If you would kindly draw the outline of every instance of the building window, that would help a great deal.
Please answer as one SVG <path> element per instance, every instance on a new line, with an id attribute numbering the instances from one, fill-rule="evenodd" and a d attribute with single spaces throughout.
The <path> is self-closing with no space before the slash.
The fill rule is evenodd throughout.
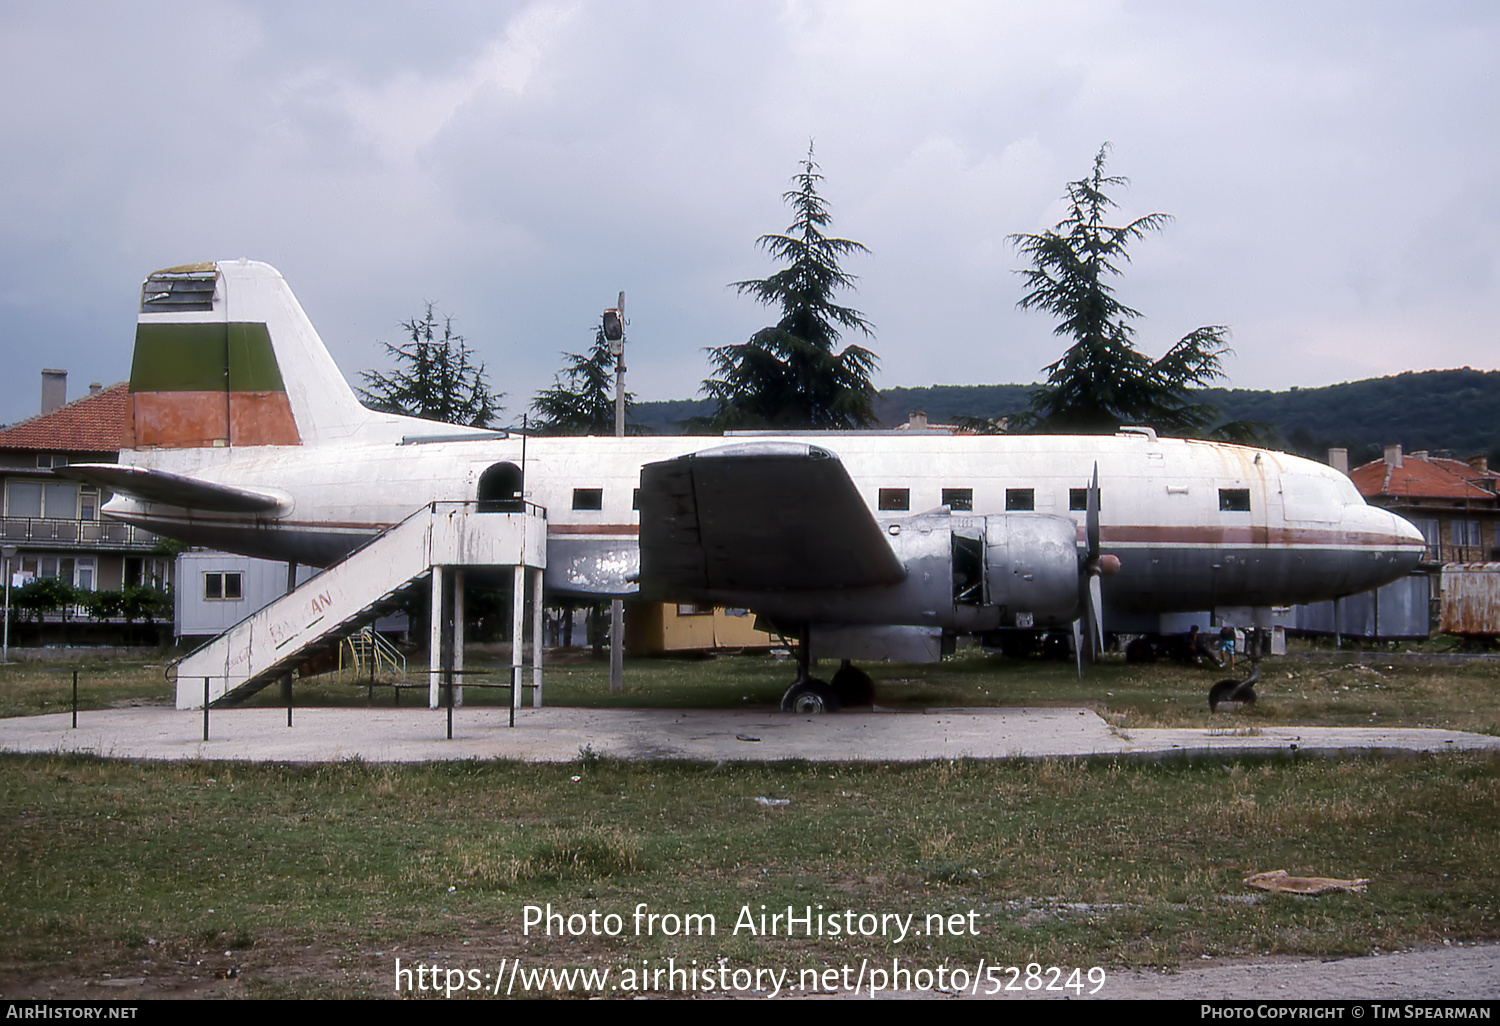
<path id="1" fill-rule="evenodd" d="M 602 488 L 575 488 L 573 491 L 572 510 L 595 511 L 602 510 Z"/>
<path id="2" fill-rule="evenodd" d="M 204 599 L 211 600 L 238 601 L 243 597 L 242 586 L 242 574 L 238 572 L 204 572 Z"/>
<path id="3" fill-rule="evenodd" d="M 1006 511 L 1034 511 L 1035 507 L 1034 489 L 1029 488 L 1006 489 Z"/>
<path id="4" fill-rule="evenodd" d="M 6 482 L 6 498 L 5 515 L 9 517 L 19 517 L 36 518 L 42 516 L 42 486 L 39 482 L 11 480 Z"/>
<path id="5" fill-rule="evenodd" d="M 973 490 L 969 488 L 943 488 L 942 493 L 942 505 L 948 506 L 953 512 L 968 512 L 973 510 Z"/>
<path id="6" fill-rule="evenodd" d="M 36 464 L 39 469 L 51 469 L 59 467 L 64 467 L 68 465 L 68 457 L 58 454 L 41 454 L 36 457 Z"/>
<path id="7" fill-rule="evenodd" d="M 1437 519 L 1418 519 L 1412 521 L 1415 527 L 1419 530 L 1423 537 L 1427 548 L 1427 555 L 1431 558 L 1437 558 L 1440 547 L 1440 525 Z"/>
<path id="8" fill-rule="evenodd" d="M 910 507 L 909 488 L 880 488 L 878 497 L 879 509 L 883 511 L 909 511 Z"/>
<path id="9" fill-rule="evenodd" d="M 1220 488 L 1219 493 L 1219 508 L 1221 512 L 1249 512 L 1251 508 L 1249 489 L 1230 489 Z"/>
<path id="10" fill-rule="evenodd" d="M 37 481 L 9 480 L 6 484 L 5 516 L 71 520 L 80 519 L 80 489 L 76 483 L 45 483 Z M 97 509 L 98 489 L 90 489 L 93 500 L 84 507 L 87 511 L 92 512 Z M 94 515 L 85 519 L 95 519 Z"/>
<path id="11" fill-rule="evenodd" d="M 1453 546 L 1461 548 L 1481 546 L 1479 520 L 1454 520 L 1451 524 L 1451 534 Z"/>

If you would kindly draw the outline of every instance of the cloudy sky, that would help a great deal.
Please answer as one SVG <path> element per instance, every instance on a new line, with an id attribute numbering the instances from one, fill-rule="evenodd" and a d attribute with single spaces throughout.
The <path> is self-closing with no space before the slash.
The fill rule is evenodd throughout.
<path id="1" fill-rule="evenodd" d="M 1164 210 L 1175 223 L 1135 247 L 1120 297 L 1144 313 L 1139 342 L 1152 356 L 1201 323 L 1232 327 L 1231 384 L 1246 388 L 1309 386 L 1415 369 L 1498 365 L 1496 240 L 1500 237 L 1500 5 L 1477 2 L 1040 2 L 723 0 L 719 2 L 131 2 L 8 1 L 0 7 L 0 423 L 36 413 L 41 367 L 68 368 L 70 395 L 127 377 L 140 282 L 152 268 L 240 255 L 273 263 L 286 276 L 348 377 L 384 363 L 376 345 L 432 300 L 481 354 L 515 418 L 561 366 L 559 351 L 586 348 L 600 310 L 627 291 L 630 387 L 645 399 L 692 397 L 709 368 L 702 347 L 738 342 L 775 318 L 726 284 L 774 270 L 754 240 L 789 223 L 781 196 L 812 140 L 837 232 L 871 248 L 845 266 L 861 279 L 848 301 L 875 322 L 880 386 L 1029 381 L 1062 351 L 1047 314 L 1018 312 L 1020 262 L 1006 236 L 1055 224 L 1065 182 L 1084 176 L 1102 142 L 1112 143 L 1109 171 L 1132 179 L 1119 197 L 1122 219 Z"/>

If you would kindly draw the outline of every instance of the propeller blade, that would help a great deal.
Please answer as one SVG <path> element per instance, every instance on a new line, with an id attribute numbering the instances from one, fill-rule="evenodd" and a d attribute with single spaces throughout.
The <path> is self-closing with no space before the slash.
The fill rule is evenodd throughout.
<path id="1" fill-rule="evenodd" d="M 1075 619 L 1072 623 L 1073 644 L 1077 660 L 1079 678 L 1081 679 L 1083 675 L 1083 653 L 1081 623 L 1081 619 Z"/>
<path id="2" fill-rule="evenodd" d="M 1092 653 L 1096 659 L 1103 652 L 1104 643 L 1102 621 L 1102 583 L 1098 572 L 1092 572 L 1089 577 L 1089 591 L 1087 613 L 1089 624 L 1089 635 L 1093 646 Z"/>
<path id="3" fill-rule="evenodd" d="M 1086 516 L 1086 534 L 1088 558 L 1092 563 L 1100 555 L 1100 495 L 1098 466 L 1095 462 L 1092 482 L 1087 491 Z"/>

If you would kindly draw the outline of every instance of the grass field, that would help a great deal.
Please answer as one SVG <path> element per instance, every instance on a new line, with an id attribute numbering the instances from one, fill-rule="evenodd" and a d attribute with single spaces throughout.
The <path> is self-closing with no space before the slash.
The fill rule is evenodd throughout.
<path id="1" fill-rule="evenodd" d="M 49 756 L 0 758 L 0 994 L 7 996 L 391 996 L 396 961 L 489 973 L 519 957 L 526 968 L 609 968 L 614 976 L 668 964 L 793 971 L 873 964 L 926 969 L 1037 964 L 1067 968 L 1187 965 L 1208 958 L 1277 954 L 1339 955 L 1500 938 L 1500 759 L 1490 756 L 1274 760 L 943 762 L 913 766 L 625 764 L 582 754 L 572 766 L 472 763 L 416 766 L 148 764 Z M 1202 694 L 1214 676 L 1180 667 L 1103 665 L 1080 684 L 1070 667 L 969 657 L 936 666 L 887 668 L 875 675 L 886 705 L 1089 703 L 1125 725 L 1210 722 Z M 1416 669 L 1291 660 L 1268 663 L 1259 707 L 1216 722 L 1407 723 L 1497 732 L 1497 681 L 1488 664 Z M 674 705 L 772 704 L 786 683 L 787 663 L 760 657 L 632 663 L 624 703 Z M 756 917 L 765 912 L 911 916 L 908 936 L 762 936 L 736 927 L 744 908 Z M 84 667 L 79 684 L 84 708 L 168 700 L 160 669 Z M 71 675 L 0 666 L 0 690 L 11 715 L 66 709 Z M 1248 891 L 1242 877 L 1269 869 L 1371 881 L 1365 893 L 1299 898 Z M 526 905 L 577 915 L 620 916 L 621 936 L 524 934 Z M 608 704 L 603 668 L 588 663 L 551 670 L 549 702 Z M 714 935 L 637 935 L 633 913 L 644 902 L 647 913 L 714 916 Z M 362 687 L 297 684 L 298 701 L 364 703 Z"/>

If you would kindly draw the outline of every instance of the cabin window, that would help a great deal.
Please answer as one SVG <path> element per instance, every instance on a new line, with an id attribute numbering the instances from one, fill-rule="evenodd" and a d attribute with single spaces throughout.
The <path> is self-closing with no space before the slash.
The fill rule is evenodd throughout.
<path id="1" fill-rule="evenodd" d="M 576 511 L 581 510 L 602 510 L 602 488 L 575 488 L 573 492 L 572 509 Z"/>
<path id="2" fill-rule="evenodd" d="M 879 509 L 883 511 L 908 511 L 910 507 L 910 490 L 906 488 L 880 488 L 879 493 Z"/>
<path id="3" fill-rule="evenodd" d="M 1069 492 L 1069 510 L 1087 512 L 1089 488 L 1071 488 Z M 1101 489 L 1099 501 L 1100 508 L 1102 509 L 1102 491 Z"/>
<path id="4" fill-rule="evenodd" d="M 1030 488 L 1006 489 L 1006 511 L 1034 511 L 1035 507 L 1034 489 Z"/>
<path id="5" fill-rule="evenodd" d="M 204 572 L 204 599 L 209 600 L 233 601 L 243 598 L 242 583 L 242 574 L 238 572 Z"/>
<path id="6" fill-rule="evenodd" d="M 942 505 L 949 507 L 953 511 L 959 511 L 968 512 L 973 510 L 973 490 L 969 488 L 943 488 L 942 493 Z"/>
<path id="7" fill-rule="evenodd" d="M 1251 511 L 1250 493 L 1249 489 L 1236 489 L 1220 488 L 1219 493 L 1219 509 L 1223 512 L 1247 512 Z"/>
<path id="8" fill-rule="evenodd" d="M 679 603 L 676 607 L 676 612 L 679 617 L 693 616 L 712 616 L 715 608 L 711 605 L 685 603 Z"/>

